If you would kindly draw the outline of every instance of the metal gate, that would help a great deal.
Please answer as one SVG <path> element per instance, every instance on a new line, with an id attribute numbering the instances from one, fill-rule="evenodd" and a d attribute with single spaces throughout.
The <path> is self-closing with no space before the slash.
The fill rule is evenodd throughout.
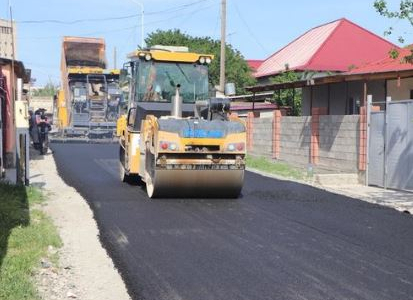
<path id="1" fill-rule="evenodd" d="M 386 181 L 387 187 L 397 189 L 408 190 L 413 191 L 413 101 L 409 100 L 410 101 L 394 102 L 389 102 L 387 106 L 387 115 L 386 146 Z"/>
<path id="2" fill-rule="evenodd" d="M 369 146 L 368 181 L 369 185 L 375 185 L 383 187 L 402 190 L 413 191 L 413 100 L 408 100 L 404 101 L 397 101 L 393 102 L 389 101 L 386 104 L 386 112 L 371 112 L 370 117 Z"/>
<path id="3" fill-rule="evenodd" d="M 385 113 L 382 111 L 378 112 L 372 112 L 370 119 L 370 125 L 369 152 L 369 162 L 368 181 L 369 185 L 374 185 L 384 187 L 385 183 L 384 175 L 385 169 L 385 155 L 384 151 L 385 133 Z"/>

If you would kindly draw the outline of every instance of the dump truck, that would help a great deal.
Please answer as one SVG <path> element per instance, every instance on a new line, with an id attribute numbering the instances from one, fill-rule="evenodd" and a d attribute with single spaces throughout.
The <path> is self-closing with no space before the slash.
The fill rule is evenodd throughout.
<path id="1" fill-rule="evenodd" d="M 116 129 L 116 123 L 119 116 L 122 103 L 122 93 L 119 87 L 119 70 L 106 70 L 105 41 L 100 38 L 64 37 L 62 45 L 61 64 L 61 89 L 58 94 L 57 101 L 57 112 L 58 120 L 57 124 L 61 135 L 65 137 L 108 138 L 112 138 Z"/>
<path id="2" fill-rule="evenodd" d="M 119 140 L 120 177 L 122 181 L 130 183 L 145 183 L 147 193 L 150 198 L 160 197 L 172 198 L 170 197 L 234 198 L 238 197 L 243 186 L 246 148 L 246 129 L 245 122 L 237 117 L 229 114 L 230 103 L 228 99 L 209 97 L 208 68 L 214 55 L 191 53 L 184 47 L 157 46 L 144 50 L 137 50 L 128 56 L 129 60 L 121 72 L 121 84 L 126 82 L 129 88 L 129 98 L 127 114 L 121 116 L 117 123 L 117 133 Z"/>

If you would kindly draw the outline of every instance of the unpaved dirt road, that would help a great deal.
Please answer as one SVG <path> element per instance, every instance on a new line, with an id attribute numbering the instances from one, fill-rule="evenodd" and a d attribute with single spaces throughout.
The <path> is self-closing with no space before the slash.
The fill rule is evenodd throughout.
<path id="1" fill-rule="evenodd" d="M 372 300 L 413 299 L 413 217 L 387 208 L 338 195 L 300 184 L 272 179 L 247 172 L 242 197 L 236 200 L 190 199 L 168 199 L 148 200 L 144 188 L 121 183 L 118 178 L 117 145 L 55 144 L 53 148 L 59 172 L 66 183 L 76 188 L 86 200 L 92 209 L 100 231 L 100 237 L 124 279 L 131 296 L 135 299 L 235 300 L 246 299 L 367 299 Z"/>

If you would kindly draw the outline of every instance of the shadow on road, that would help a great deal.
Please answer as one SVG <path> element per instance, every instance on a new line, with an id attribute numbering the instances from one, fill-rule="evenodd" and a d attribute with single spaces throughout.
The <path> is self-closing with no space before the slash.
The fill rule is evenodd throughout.
<path id="1" fill-rule="evenodd" d="M 0 184 L 0 275 L 4 258 L 7 253 L 8 245 L 8 240 L 12 230 L 17 227 L 30 225 L 30 217 L 28 205 L 28 199 L 26 189 L 24 186 L 17 186 L 1 183 Z"/>

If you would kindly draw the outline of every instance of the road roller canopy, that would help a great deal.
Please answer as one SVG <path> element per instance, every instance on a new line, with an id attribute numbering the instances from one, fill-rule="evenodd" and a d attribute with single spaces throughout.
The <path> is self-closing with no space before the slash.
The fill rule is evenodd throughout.
<path id="1" fill-rule="evenodd" d="M 203 100 L 208 98 L 208 69 L 206 65 L 190 63 L 167 62 L 149 61 L 143 60 L 136 66 L 134 78 L 136 81 L 135 99 L 139 102 L 171 102 L 172 98 L 175 94 L 178 86 L 183 103 L 193 103 L 197 100 Z"/>
<path id="2" fill-rule="evenodd" d="M 146 50 L 139 50 L 135 51 L 128 55 L 129 58 L 133 60 L 139 59 L 159 61 L 168 62 L 189 63 L 210 64 L 214 56 L 210 54 L 202 54 L 191 52 L 189 52 L 187 47 L 171 46 L 167 46 L 157 45 Z"/>
<path id="3" fill-rule="evenodd" d="M 139 102 L 162 102 L 166 103 L 171 102 L 176 93 L 176 89 L 179 88 L 179 92 L 182 99 L 183 103 L 193 103 L 198 100 L 203 100 L 207 99 L 209 94 L 208 77 L 208 66 L 213 59 L 213 55 L 188 52 L 188 47 L 162 46 L 155 46 L 149 49 L 135 51 L 129 55 L 131 66 L 134 66 L 127 73 L 133 78 L 135 89 L 134 101 Z"/>

